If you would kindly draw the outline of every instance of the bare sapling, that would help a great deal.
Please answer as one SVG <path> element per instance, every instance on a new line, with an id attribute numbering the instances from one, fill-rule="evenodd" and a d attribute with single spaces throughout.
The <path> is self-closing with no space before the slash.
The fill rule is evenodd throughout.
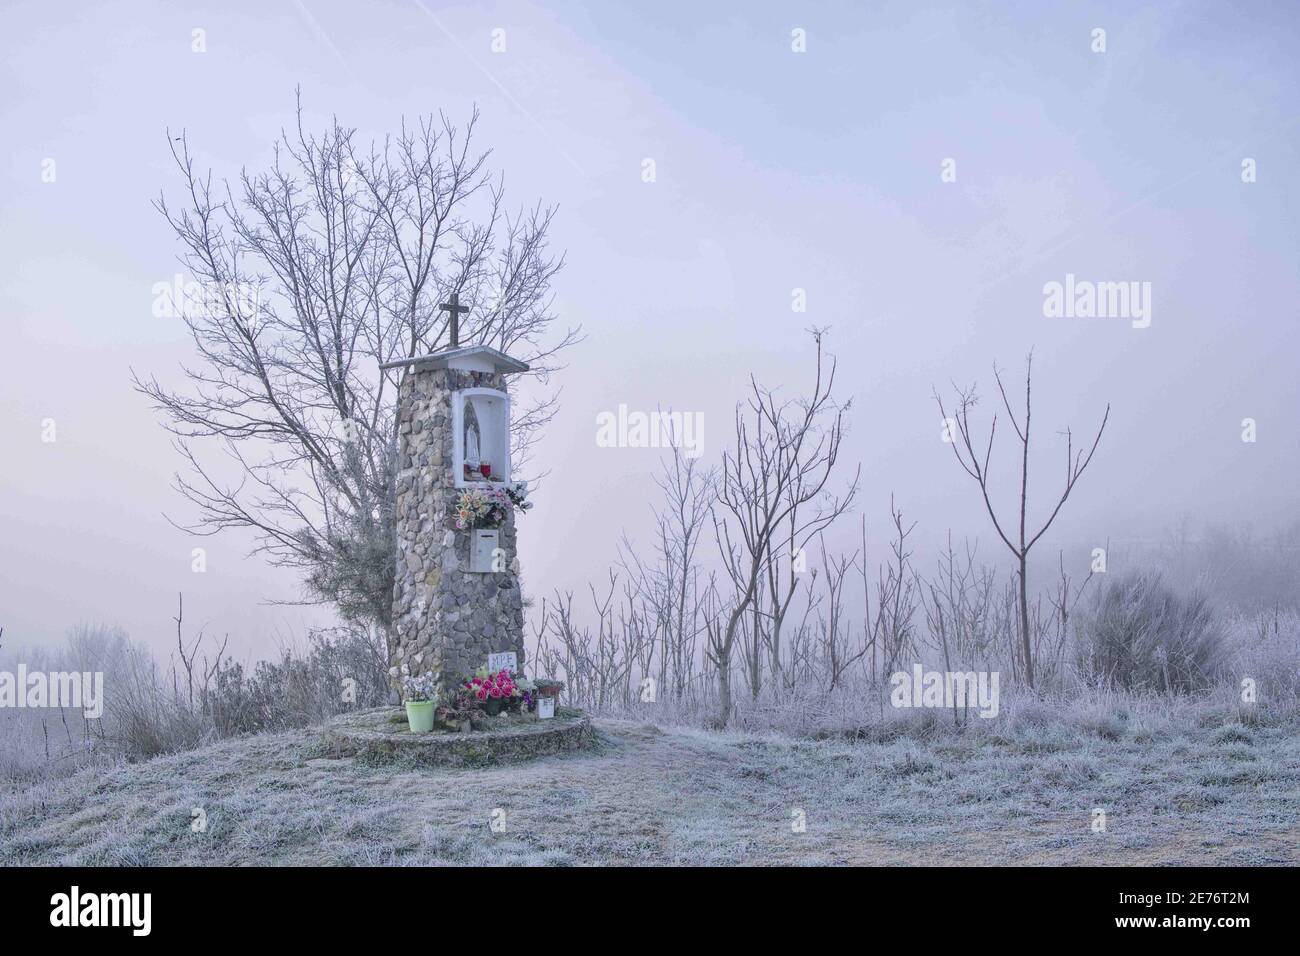
<path id="1" fill-rule="evenodd" d="M 850 505 L 857 490 L 860 466 L 845 490 L 836 496 L 826 490 L 839 454 L 848 404 L 839 405 L 833 397 L 836 364 L 832 358 L 827 368 L 820 331 L 813 331 L 816 353 L 814 386 L 806 398 L 783 400 L 751 376 L 749 400 L 736 409 L 734 446 L 724 452 L 718 485 L 718 503 L 713 520 L 717 546 L 731 591 L 725 622 L 712 633 L 705 653 L 717 673 L 719 695 L 717 725 L 724 728 L 731 718 L 733 653 L 746 615 L 751 614 L 767 574 L 773 540 L 793 514 L 799 515 L 792 539 L 805 542 L 834 522 Z M 756 685 L 762 672 L 750 671 L 751 684 Z M 755 655 L 750 667 L 761 668 L 761 657 Z"/>
<path id="2" fill-rule="evenodd" d="M 1025 684 L 1032 689 L 1035 682 L 1035 667 L 1028 592 L 1029 553 L 1051 526 L 1092 459 L 1108 421 L 1110 408 L 1108 404 L 1094 438 L 1087 448 L 1075 449 L 1071 429 L 1065 429 L 1066 465 L 1063 485 L 1050 511 L 1036 531 L 1031 530 L 1028 516 L 1032 405 L 1032 350 L 1026 364 L 1023 417 L 1018 419 L 1012 408 L 1000 371 L 994 366 L 994 375 L 1002 402 L 1019 444 L 1018 514 L 1009 522 L 999 515 L 992 502 L 990 466 L 998 418 L 995 412 L 981 453 L 969 418 L 978 401 L 975 386 L 964 389 L 956 388 L 957 402 L 951 418 L 937 389 L 934 394 L 945 424 L 945 438 L 951 445 L 959 465 L 978 485 L 985 508 L 998 536 L 1012 554 L 1017 566 L 1017 617 L 1020 663 Z"/>

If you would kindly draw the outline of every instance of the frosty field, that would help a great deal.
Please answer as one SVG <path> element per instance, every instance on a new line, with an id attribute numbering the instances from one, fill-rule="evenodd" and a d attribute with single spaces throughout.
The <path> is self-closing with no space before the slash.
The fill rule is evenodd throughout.
<path id="1" fill-rule="evenodd" d="M 623 720 L 598 720 L 599 746 L 588 752 L 481 770 L 414 770 L 325 758 L 313 732 L 299 731 L 228 740 L 202 749 L 110 769 L 86 769 L 67 778 L 0 794 L 0 863 L 7 865 L 483 864 L 568 865 L 756 864 L 1294 865 L 1300 861 L 1300 751 L 1294 716 L 1265 727 L 1244 722 L 1230 703 L 1113 702 L 1058 712 L 1036 703 L 1014 708 L 1006 722 L 956 733 L 927 715 L 848 737 L 815 740 L 674 728 Z M 1094 832 L 1095 809 L 1105 810 L 1105 832 Z M 795 833 L 800 810 L 807 828 Z"/>

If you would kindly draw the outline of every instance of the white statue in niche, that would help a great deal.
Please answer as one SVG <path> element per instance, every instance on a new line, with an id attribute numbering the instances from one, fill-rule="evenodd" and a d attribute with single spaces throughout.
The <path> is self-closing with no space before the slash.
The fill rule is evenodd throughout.
<path id="1" fill-rule="evenodd" d="M 463 476 L 465 480 L 483 480 L 480 472 L 481 456 L 481 434 L 473 402 L 467 399 L 464 404 L 464 425 L 462 439 L 464 470 Z"/>

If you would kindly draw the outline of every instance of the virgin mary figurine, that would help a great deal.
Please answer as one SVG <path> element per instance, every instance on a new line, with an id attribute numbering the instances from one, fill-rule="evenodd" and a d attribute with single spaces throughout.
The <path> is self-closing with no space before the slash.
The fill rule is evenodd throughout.
<path id="1" fill-rule="evenodd" d="M 468 480 L 476 480 L 480 478 L 479 469 L 481 457 L 479 426 L 472 402 L 466 401 L 464 408 L 464 432 L 463 436 L 464 462 L 464 477 Z"/>

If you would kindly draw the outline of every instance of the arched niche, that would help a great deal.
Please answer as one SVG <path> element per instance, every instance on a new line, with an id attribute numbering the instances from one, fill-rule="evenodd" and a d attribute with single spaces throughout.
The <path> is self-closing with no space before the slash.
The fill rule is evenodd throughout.
<path id="1" fill-rule="evenodd" d="M 468 388 L 452 393 L 453 427 L 453 476 L 457 487 L 481 487 L 511 481 L 509 426 L 510 422 L 509 397 L 504 391 L 487 388 Z M 490 473 L 484 477 L 480 467 L 486 461 Z"/>

